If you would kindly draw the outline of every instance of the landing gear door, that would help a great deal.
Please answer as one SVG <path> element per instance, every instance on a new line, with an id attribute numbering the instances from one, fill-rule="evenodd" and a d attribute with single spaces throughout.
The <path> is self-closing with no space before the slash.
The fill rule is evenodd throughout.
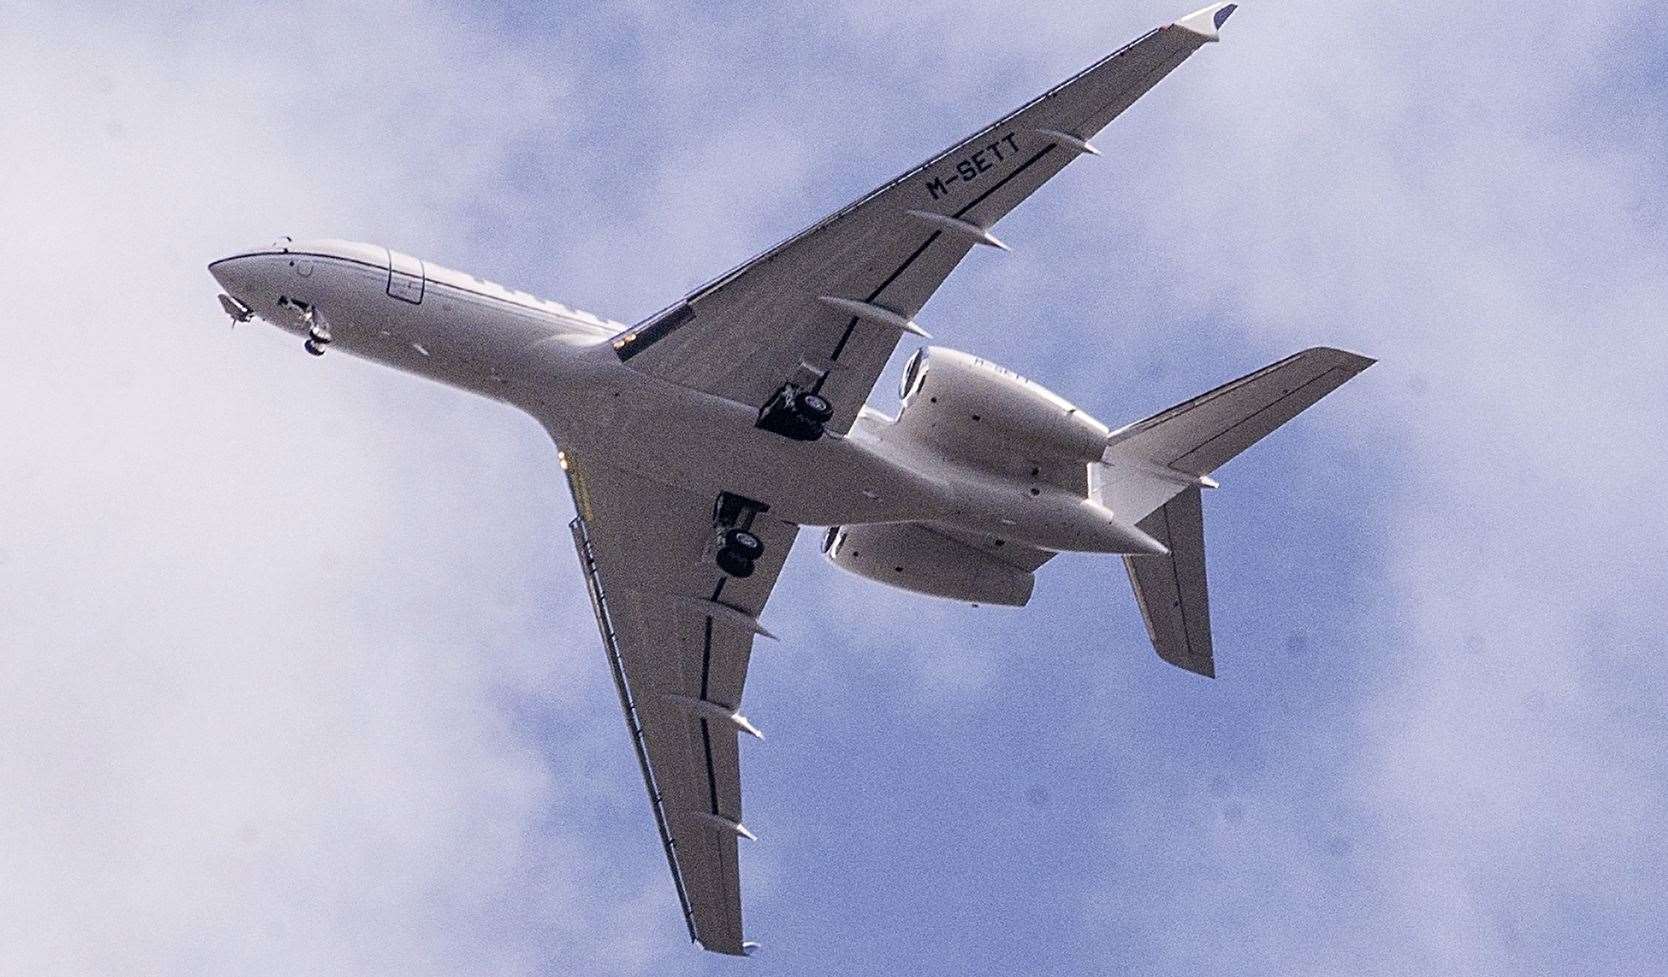
<path id="1" fill-rule="evenodd" d="M 414 304 L 421 304 L 425 290 L 425 270 L 422 260 L 389 249 L 389 275 L 386 293 L 393 298 Z"/>

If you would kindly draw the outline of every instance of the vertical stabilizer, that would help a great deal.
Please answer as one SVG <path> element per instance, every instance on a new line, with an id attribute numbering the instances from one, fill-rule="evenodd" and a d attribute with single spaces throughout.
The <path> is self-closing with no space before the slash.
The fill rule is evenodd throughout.
<path id="1" fill-rule="evenodd" d="M 1139 528 L 1170 548 L 1167 556 L 1135 555 L 1123 558 L 1150 638 L 1160 659 L 1207 677 L 1215 677 L 1206 575 L 1201 488 L 1193 485 L 1139 523 Z"/>

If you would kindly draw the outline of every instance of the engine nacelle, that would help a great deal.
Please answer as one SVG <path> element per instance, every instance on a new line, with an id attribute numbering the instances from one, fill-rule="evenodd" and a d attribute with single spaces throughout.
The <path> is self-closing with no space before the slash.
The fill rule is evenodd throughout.
<path id="1" fill-rule="evenodd" d="M 951 349 L 930 346 L 916 353 L 906 366 L 901 391 L 903 407 L 895 425 L 901 433 L 948 450 L 983 454 L 993 451 L 1066 461 L 1100 461 L 1110 429 L 1049 390 L 990 361 Z"/>
<path id="2" fill-rule="evenodd" d="M 833 563 L 853 573 L 909 591 L 961 601 L 1017 607 L 1026 605 L 1034 587 L 1034 574 L 917 523 L 835 526 L 825 537 L 824 552 Z"/>

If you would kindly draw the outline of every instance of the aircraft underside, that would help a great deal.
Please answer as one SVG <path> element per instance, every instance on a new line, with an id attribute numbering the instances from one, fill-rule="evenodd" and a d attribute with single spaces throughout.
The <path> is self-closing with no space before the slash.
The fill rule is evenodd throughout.
<path id="1" fill-rule="evenodd" d="M 689 937 L 714 952 L 745 954 L 737 844 L 744 838 L 738 737 L 762 735 L 739 708 L 754 638 L 770 634 L 760 618 L 801 526 L 822 526 L 822 552 L 840 568 L 906 590 L 974 604 L 1025 605 L 1039 569 L 1060 551 L 1121 555 L 1153 647 L 1161 659 L 1202 676 L 1216 675 L 1205 573 L 1202 495 L 1218 468 L 1370 365 L 1370 358 L 1322 346 L 1301 352 L 1115 431 L 1039 384 L 979 357 L 934 345 L 917 350 L 905 368 L 897 413 L 889 417 L 866 404 L 900 342 L 927 336 L 914 317 L 973 248 L 1006 248 L 990 228 L 1073 161 L 1100 154 L 1088 140 L 1217 35 L 1236 5 L 1220 2 L 1145 34 L 1035 99 L 634 326 L 614 323 L 375 245 L 341 241 L 282 242 L 211 263 L 222 307 L 237 322 L 258 317 L 295 335 L 315 358 L 337 349 L 512 405 L 537 418 L 554 439 L 574 504 L 573 539 Z"/>

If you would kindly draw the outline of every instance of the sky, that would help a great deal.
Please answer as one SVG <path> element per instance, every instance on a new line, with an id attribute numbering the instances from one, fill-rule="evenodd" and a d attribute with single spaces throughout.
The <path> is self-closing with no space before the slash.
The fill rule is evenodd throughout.
<path id="1" fill-rule="evenodd" d="M 226 326 L 206 263 L 284 234 L 371 240 L 629 323 L 917 162 L 1144 31 L 1189 11 L 1168 2 L 660 3 L 62 4 L 0 5 L 0 498 L 0 974 L 1362 974 L 1629 974 L 1656 970 L 1668 948 L 1667 524 L 1654 488 L 1668 477 L 1665 71 L 1655 7 L 1629 2 L 1404 5 L 1251 0 L 1223 33 L 1096 139 L 1105 156 L 1077 163 L 999 226 L 1013 254 L 974 253 L 919 318 L 940 341 L 1018 369 L 1116 427 L 1313 343 L 1358 349 L 1380 363 L 1224 469 L 1206 504 L 1219 680 L 1210 683 L 1156 661 L 1115 559 L 1060 556 L 1025 610 L 979 609 L 910 595 L 841 574 L 802 539 L 765 616 L 781 639 L 754 656 L 745 710 L 770 738 L 744 746 L 746 922 L 764 954 L 739 962 L 688 947 L 565 527 L 573 512 L 546 435 L 510 409 L 339 355 L 315 361 L 276 329 Z M 889 410 L 905 345 L 871 401 Z"/>

